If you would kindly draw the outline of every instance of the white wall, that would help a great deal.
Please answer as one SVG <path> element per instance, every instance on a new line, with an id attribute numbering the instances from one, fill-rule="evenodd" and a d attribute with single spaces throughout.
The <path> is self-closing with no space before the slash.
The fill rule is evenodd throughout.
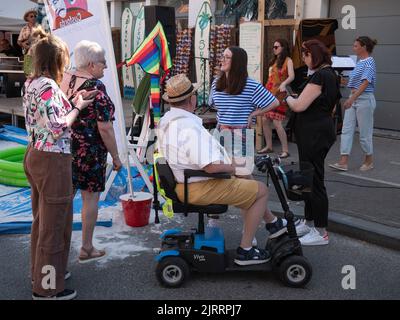
<path id="1" fill-rule="evenodd" d="M 322 18 L 327 18 L 329 10 L 329 0 L 304 0 L 303 19 Z"/>
<path id="2" fill-rule="evenodd" d="M 326 18 L 328 14 L 329 8 L 329 0 L 304 0 L 303 17 L 304 18 Z M 286 0 L 287 8 L 287 15 L 290 16 L 294 16 L 295 4 L 295 0 Z"/>
<path id="3" fill-rule="evenodd" d="M 5 17 L 23 20 L 23 16 L 26 11 L 33 8 L 37 8 L 35 3 L 28 0 L 0 0 L 0 17 Z"/>

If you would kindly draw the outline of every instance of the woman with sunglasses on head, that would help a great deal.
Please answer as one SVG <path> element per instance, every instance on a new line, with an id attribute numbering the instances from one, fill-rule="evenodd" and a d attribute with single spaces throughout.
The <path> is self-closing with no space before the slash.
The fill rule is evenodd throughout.
<path id="1" fill-rule="evenodd" d="M 72 170 L 74 190 L 80 189 L 83 201 L 82 210 L 82 245 L 79 260 L 80 264 L 103 258 L 107 252 L 95 248 L 92 241 L 94 230 L 98 215 L 98 204 L 100 193 L 105 190 L 107 159 L 108 151 L 111 155 L 113 164 L 113 170 L 119 170 L 122 166 L 118 153 L 117 145 L 113 126 L 115 107 L 107 93 L 105 86 L 100 80 L 104 75 L 104 71 L 107 67 L 104 50 L 98 43 L 85 40 L 81 40 L 75 47 L 74 51 L 76 70 L 65 73 L 61 86 L 62 89 L 71 100 L 80 90 L 92 91 L 94 100 L 79 116 L 72 127 Z"/>
<path id="2" fill-rule="evenodd" d="M 266 143 L 266 147 L 258 151 L 260 153 L 268 153 L 273 152 L 272 141 L 272 122 L 274 125 L 282 146 L 282 151 L 279 156 L 281 158 L 285 158 L 289 157 L 287 135 L 282 123 L 286 118 L 287 105 L 282 104 L 282 100 L 286 95 L 286 86 L 290 84 L 295 79 L 295 75 L 293 66 L 293 62 L 290 57 L 290 51 L 288 42 L 283 39 L 277 39 L 274 43 L 273 50 L 274 56 L 269 65 L 269 72 L 268 81 L 265 87 L 281 102 L 280 106 L 266 113 L 264 117 L 262 118 L 263 130 Z"/>
<path id="3" fill-rule="evenodd" d="M 313 166 L 314 171 L 312 192 L 305 202 L 305 219 L 298 228 L 298 236 L 304 235 L 300 238 L 301 245 L 327 245 L 329 242 L 327 230 L 328 220 L 328 199 L 324 182 L 324 164 L 326 156 L 334 142 L 336 137 L 332 115 L 336 103 L 340 96 L 340 90 L 337 76 L 332 67 L 331 55 L 326 46 L 318 40 L 310 40 L 303 43 L 302 48 L 302 56 L 305 63 L 313 73 L 310 77 L 306 86 L 298 98 L 287 96 L 284 100 L 292 111 L 296 113 L 294 128 L 294 133 L 298 148 L 300 167 L 302 166 L 301 162 L 308 162 Z"/>
<path id="4" fill-rule="evenodd" d="M 365 154 L 364 161 L 360 168 L 361 171 L 367 171 L 373 169 L 373 133 L 374 111 L 376 107 L 376 102 L 374 94 L 374 90 L 376 85 L 376 68 L 374 58 L 370 56 L 377 42 L 365 36 L 356 39 L 353 45 L 353 50 L 359 59 L 355 68 L 350 75 L 349 81 L 347 86 L 351 89 L 351 94 L 344 104 L 345 111 L 341 137 L 340 151 L 341 155 L 339 162 L 328 166 L 337 170 L 348 171 L 348 161 L 352 146 L 355 129 L 358 123 L 360 134 L 360 144 Z"/>
<path id="5" fill-rule="evenodd" d="M 70 145 L 71 133 L 70 127 L 80 113 L 92 102 L 85 91 L 79 91 L 70 104 L 59 87 L 65 68 L 69 63 L 69 54 L 66 44 L 56 36 L 50 35 L 41 35 L 41 39 L 33 45 L 33 72 L 31 77 L 25 82 L 23 90 L 23 103 L 26 127 L 30 141 L 24 159 L 24 169 L 31 187 L 32 214 L 33 218 L 31 232 L 31 264 L 33 300 L 67 300 L 72 299 L 77 295 L 75 290 L 65 289 L 65 279 L 69 273 L 66 270 L 69 253 L 72 228 L 72 201 L 73 197 L 71 155 Z M 54 275 L 55 286 L 48 287 L 48 276 Z"/>

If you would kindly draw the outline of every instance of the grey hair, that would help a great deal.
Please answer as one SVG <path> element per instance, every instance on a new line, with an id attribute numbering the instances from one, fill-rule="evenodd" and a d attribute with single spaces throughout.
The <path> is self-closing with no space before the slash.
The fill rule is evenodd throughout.
<path id="1" fill-rule="evenodd" d="M 74 49 L 75 63 L 77 69 L 86 68 L 91 63 L 99 62 L 104 60 L 105 54 L 105 50 L 96 42 L 85 40 L 81 40 L 83 41 L 78 42 Z"/>

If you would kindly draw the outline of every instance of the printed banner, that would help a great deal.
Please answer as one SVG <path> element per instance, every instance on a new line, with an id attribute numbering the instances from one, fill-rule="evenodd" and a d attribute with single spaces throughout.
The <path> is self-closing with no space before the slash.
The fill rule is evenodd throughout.
<path id="1" fill-rule="evenodd" d="M 78 0 L 74 1 L 64 0 L 44 0 L 45 4 L 51 32 L 59 37 L 66 42 L 70 51 L 71 59 L 71 63 L 74 64 L 74 54 L 73 50 L 77 43 L 82 40 L 87 40 L 97 42 L 105 51 L 105 56 L 107 63 L 107 67 L 104 71 L 104 76 L 101 80 L 106 86 L 107 92 L 114 104 L 116 109 L 114 125 L 114 129 L 120 155 L 123 162 L 127 162 L 127 142 L 125 130 L 125 123 L 119 85 L 113 46 L 109 19 L 107 10 L 106 1 L 90 0 Z"/>
<path id="2" fill-rule="evenodd" d="M 122 60 L 124 60 L 131 56 L 133 52 L 132 40 L 133 34 L 132 35 L 133 23 L 134 18 L 132 12 L 128 7 L 123 12 L 121 22 L 121 52 Z M 133 68 L 123 68 L 122 71 L 123 85 L 123 89 L 124 97 L 130 99 L 134 98 L 134 86 L 135 88 L 134 79 Z"/>

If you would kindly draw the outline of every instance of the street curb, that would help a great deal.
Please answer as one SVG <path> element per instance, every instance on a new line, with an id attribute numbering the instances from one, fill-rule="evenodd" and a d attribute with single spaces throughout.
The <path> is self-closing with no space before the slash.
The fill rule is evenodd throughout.
<path id="1" fill-rule="evenodd" d="M 335 212 L 329 212 L 329 223 L 328 230 L 337 233 L 371 243 L 384 247 L 400 251 L 400 229 L 398 228 L 392 227 L 377 223 Z M 283 215 L 281 204 L 279 202 L 269 201 L 269 206 L 270 210 L 279 216 Z M 304 208 L 300 206 L 291 203 L 289 206 L 294 215 L 301 218 L 304 217 Z"/>

